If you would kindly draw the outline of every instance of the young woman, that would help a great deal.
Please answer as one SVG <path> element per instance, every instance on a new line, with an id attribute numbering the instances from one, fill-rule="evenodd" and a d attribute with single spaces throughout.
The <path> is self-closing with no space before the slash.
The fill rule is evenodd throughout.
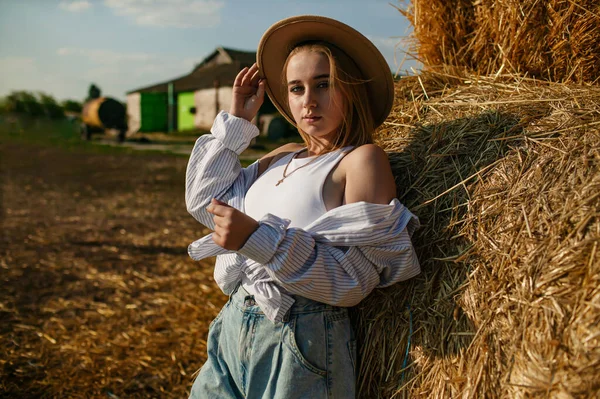
<path id="1" fill-rule="evenodd" d="M 356 305 L 374 289 L 413 277 L 421 271 L 409 238 L 419 221 L 395 199 L 396 188 L 386 153 L 372 143 L 372 133 L 387 117 L 393 101 L 393 83 L 389 67 L 375 46 L 357 31 L 335 20 L 313 16 L 299 16 L 280 21 L 267 30 L 258 46 L 257 65 L 242 70 L 235 80 L 230 113 L 220 112 L 210 133 L 199 138 L 190 157 L 186 178 L 186 202 L 189 213 L 215 232 L 191 244 L 188 251 L 194 260 L 218 255 L 214 273 L 217 284 L 230 299 L 209 327 L 208 358 L 197 377 L 190 398 L 351 398 L 355 396 L 356 346 L 346 307 Z M 265 90 L 281 113 L 296 126 L 305 144 L 286 144 L 245 169 L 240 167 L 238 156 L 259 132 L 251 122 L 264 99 Z"/>

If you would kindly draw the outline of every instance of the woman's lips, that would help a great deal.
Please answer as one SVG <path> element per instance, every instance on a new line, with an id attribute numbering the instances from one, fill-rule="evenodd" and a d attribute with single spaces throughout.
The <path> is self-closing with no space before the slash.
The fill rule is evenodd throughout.
<path id="1" fill-rule="evenodd" d="M 303 119 L 308 123 L 314 123 L 321 119 L 321 117 L 319 116 L 313 116 L 309 117 L 304 117 Z"/>

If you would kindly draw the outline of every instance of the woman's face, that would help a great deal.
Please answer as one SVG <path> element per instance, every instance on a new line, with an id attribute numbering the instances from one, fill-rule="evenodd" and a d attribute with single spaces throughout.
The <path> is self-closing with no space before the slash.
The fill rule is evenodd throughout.
<path id="1" fill-rule="evenodd" d="M 312 137 L 333 140 L 338 133 L 338 129 L 343 120 L 343 99 L 339 90 L 330 89 L 330 67 L 328 57 L 320 52 L 302 51 L 294 55 L 289 61 L 286 73 L 287 81 L 288 99 L 291 112 L 298 127 L 308 135 Z"/>

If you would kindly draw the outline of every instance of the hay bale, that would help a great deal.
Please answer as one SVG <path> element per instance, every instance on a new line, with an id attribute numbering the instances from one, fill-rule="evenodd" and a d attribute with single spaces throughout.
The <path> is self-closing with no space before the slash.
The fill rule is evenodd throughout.
<path id="1" fill-rule="evenodd" d="M 455 67 L 483 75 L 505 72 L 526 74 L 533 77 L 554 81 L 597 82 L 600 76 L 600 3 L 596 0 L 448 0 L 412 0 L 410 8 L 399 11 L 406 16 L 414 27 L 412 51 L 427 68 Z"/>
<path id="2" fill-rule="evenodd" d="M 520 78 L 499 80 L 428 73 L 401 80 L 396 87 L 398 102 L 377 137 L 378 144 L 387 149 L 398 184 L 398 197 L 419 216 L 423 224 L 414 241 L 424 271 L 418 278 L 373 293 L 356 309 L 361 363 L 358 380 L 360 397 L 377 398 L 518 397 L 598 397 L 600 386 L 600 88 L 565 85 Z"/>

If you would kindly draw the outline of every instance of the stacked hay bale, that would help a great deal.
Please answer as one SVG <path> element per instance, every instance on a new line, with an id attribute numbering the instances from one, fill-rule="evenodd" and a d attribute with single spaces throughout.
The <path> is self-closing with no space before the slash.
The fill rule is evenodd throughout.
<path id="1" fill-rule="evenodd" d="M 427 67 L 449 66 L 462 68 L 482 74 L 488 74 L 504 72 L 526 74 L 533 77 L 556 81 L 594 82 L 600 77 L 600 3 L 595 0 L 413 0 L 408 10 L 400 10 L 413 23 L 415 43 L 412 50 Z"/>
<path id="2" fill-rule="evenodd" d="M 597 397 L 600 387 L 600 87 L 582 87 L 523 79 L 456 77 L 427 73 L 398 82 L 396 107 L 378 135 L 378 144 L 388 151 L 397 181 L 399 199 L 419 216 L 423 225 L 414 240 L 424 273 L 412 280 L 374 293 L 357 308 L 361 362 L 358 378 L 360 397 L 444 398 L 449 397 Z"/>
<path id="3" fill-rule="evenodd" d="M 415 1 L 405 14 L 415 26 L 414 50 L 426 68 L 421 75 L 403 79 L 396 84 L 397 101 L 390 117 L 378 132 L 377 143 L 388 151 L 397 181 L 399 199 L 419 216 L 423 226 L 413 238 L 424 272 L 415 279 L 371 294 L 356 310 L 361 363 L 358 372 L 359 398 L 443 398 L 600 397 L 600 87 L 596 85 L 600 72 L 600 5 L 595 1 L 431 0 Z"/>

